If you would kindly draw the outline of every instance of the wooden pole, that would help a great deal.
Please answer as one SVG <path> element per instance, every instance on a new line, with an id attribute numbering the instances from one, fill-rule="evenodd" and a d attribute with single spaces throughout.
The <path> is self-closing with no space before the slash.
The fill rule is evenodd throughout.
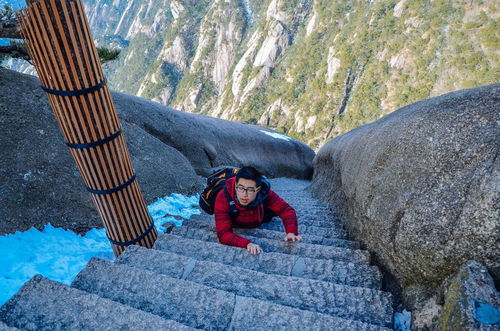
<path id="1" fill-rule="evenodd" d="M 27 0 L 28 7 L 18 12 L 18 19 L 21 25 L 21 31 L 30 55 L 66 142 L 81 174 L 90 196 L 100 215 L 116 256 L 122 253 L 128 245 L 135 244 L 151 248 L 157 237 L 157 233 L 136 179 L 122 130 L 102 69 L 83 8 L 81 0 Z"/>

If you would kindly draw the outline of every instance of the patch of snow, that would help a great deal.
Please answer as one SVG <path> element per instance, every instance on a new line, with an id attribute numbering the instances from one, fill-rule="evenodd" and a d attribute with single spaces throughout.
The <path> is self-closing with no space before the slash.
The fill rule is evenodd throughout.
<path id="1" fill-rule="evenodd" d="M 16 233 L 0 237 L 0 306 L 6 301 L 28 280 L 36 274 L 40 274 L 53 280 L 69 285 L 77 274 L 87 263 L 90 258 L 96 256 L 103 259 L 114 260 L 114 254 L 103 229 L 93 229 L 84 236 L 80 236 L 71 231 L 53 227 L 49 223 L 42 231 L 32 228 L 28 231 Z"/>
<path id="2" fill-rule="evenodd" d="M 26 7 L 26 5 L 25 1 L 21 0 L 0 0 L 0 8 L 2 8 L 6 5 L 10 6 L 13 10 L 18 10 Z"/>
<path id="3" fill-rule="evenodd" d="M 199 195 L 189 197 L 179 194 L 171 194 L 173 195 L 161 198 L 148 206 L 148 210 L 152 217 L 158 232 L 159 233 L 165 233 L 166 229 L 161 226 L 167 222 L 172 222 L 177 226 L 182 226 L 182 221 L 175 218 L 172 216 L 179 216 L 185 219 L 189 219 L 194 214 L 200 214 L 200 210 L 193 207 L 198 205 Z"/>
<path id="4" fill-rule="evenodd" d="M 293 139 L 285 135 L 279 133 L 271 132 L 263 130 L 260 130 L 261 132 L 277 139 L 280 139 L 288 141 L 292 141 Z"/>
<path id="5" fill-rule="evenodd" d="M 411 312 L 408 311 L 407 312 L 405 308 L 401 313 L 396 312 L 395 314 L 394 312 L 394 330 L 397 331 L 411 331 Z"/>
<path id="6" fill-rule="evenodd" d="M 114 261 L 114 253 L 103 229 L 91 229 L 83 237 L 71 231 L 53 227 L 48 223 L 42 231 L 32 228 L 24 232 L 18 232 L 0 237 L 0 306 L 4 304 L 12 295 L 16 293 L 23 284 L 35 275 L 40 274 L 55 281 L 69 285 L 77 274 L 83 269 L 92 257 L 96 257 L 110 261 Z M 173 217 L 178 216 L 187 220 L 192 214 L 200 214 L 199 209 L 193 207 L 198 205 L 199 195 L 189 197 L 179 194 L 174 194 L 161 198 L 149 205 L 148 209 L 152 216 L 158 233 L 163 233 L 167 230 L 161 226 L 166 222 L 172 222 L 177 226 L 182 225 L 182 221 Z"/>

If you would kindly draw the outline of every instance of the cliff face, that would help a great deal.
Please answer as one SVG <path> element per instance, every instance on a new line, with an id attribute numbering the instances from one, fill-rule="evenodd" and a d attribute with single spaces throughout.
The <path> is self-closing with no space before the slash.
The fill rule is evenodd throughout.
<path id="1" fill-rule="evenodd" d="M 498 283 L 500 276 L 498 241 L 500 234 L 499 212 L 500 206 L 498 143 L 500 139 L 500 84 L 495 84 L 478 88 L 463 90 L 415 103 L 333 139 L 320 149 L 314 161 L 315 174 L 311 188 L 316 194 L 344 213 L 349 234 L 363 242 L 376 258 L 395 278 L 402 288 L 409 303 L 433 291 L 449 276 L 470 260 L 475 260 L 486 266 Z"/>
<path id="2" fill-rule="evenodd" d="M 122 47 L 121 59 L 106 65 L 107 74 L 114 89 L 151 99 L 177 109 L 268 126 L 298 138 L 316 148 L 332 137 L 380 117 L 398 108 L 416 101 L 455 90 L 493 83 L 498 80 L 500 65 L 498 49 L 499 5 L 494 1 L 463 1 L 459 2 L 388 0 L 366 2 L 307 0 L 204 0 L 200 1 L 188 0 L 85 0 L 85 5 L 94 36 L 99 44 Z"/>

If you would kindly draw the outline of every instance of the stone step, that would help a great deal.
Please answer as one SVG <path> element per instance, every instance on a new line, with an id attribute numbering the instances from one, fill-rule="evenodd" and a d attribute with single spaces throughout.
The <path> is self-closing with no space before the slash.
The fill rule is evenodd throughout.
<path id="1" fill-rule="evenodd" d="M 235 297 L 226 292 L 200 285 L 187 281 L 173 278 L 147 271 L 94 258 L 92 258 L 87 265 L 76 277 L 71 286 L 132 307 L 193 327 L 203 329 L 225 329 L 230 324 Z"/>
<path id="2" fill-rule="evenodd" d="M 320 214 L 331 215 L 335 216 L 336 215 L 335 211 L 329 208 L 319 204 L 315 204 L 302 202 L 296 202 L 290 201 L 290 205 L 299 213 L 306 213 L 308 212 L 316 214 Z"/>
<path id="3" fill-rule="evenodd" d="M 233 329 L 254 329 L 259 330 L 279 328 L 289 324 L 292 320 L 301 321 L 301 325 L 289 325 L 290 329 L 302 330 L 304 326 L 321 329 L 328 327 L 335 329 L 380 330 L 382 327 L 357 321 L 344 319 L 320 313 L 297 309 L 265 301 L 247 297 L 237 296 L 232 293 L 216 289 L 189 281 L 175 278 L 141 269 L 94 258 L 89 263 L 78 275 L 72 285 L 78 288 L 157 315 L 166 318 L 176 320 L 184 324 L 199 328 L 220 330 Z"/>
<path id="4" fill-rule="evenodd" d="M 151 250 L 137 246 L 130 246 L 116 261 L 116 262 L 176 278 L 180 278 L 190 281 L 233 293 L 240 296 L 250 297 L 296 308 L 318 312 L 348 319 L 352 319 L 383 326 L 390 326 L 392 321 L 392 296 L 388 293 L 365 288 L 340 285 L 326 282 L 294 277 L 269 274 L 207 261 L 197 261 L 185 256 L 155 250 Z"/>
<path id="5" fill-rule="evenodd" d="M 327 207 L 322 201 L 316 198 L 315 198 L 311 195 L 307 195 L 302 191 L 299 190 L 294 192 L 290 191 L 283 191 L 275 190 L 277 194 L 289 203 L 295 203 L 312 204 L 316 206 L 320 206 Z"/>
<path id="6" fill-rule="evenodd" d="M 11 331 L 20 330 L 17 328 L 9 326 L 6 324 L 0 321 L 0 331 Z"/>
<path id="7" fill-rule="evenodd" d="M 338 228 L 342 229 L 343 226 L 340 220 L 335 218 L 322 216 L 318 216 L 310 214 L 300 215 L 302 214 L 297 214 L 298 224 L 308 226 L 314 226 L 327 229 Z M 282 223 L 281 219 L 275 217 L 272 221 L 276 223 Z"/>
<path id="8" fill-rule="evenodd" d="M 311 225 L 319 227 L 323 227 L 329 229 L 337 227 L 342 227 L 340 220 L 321 216 L 313 215 L 315 214 L 309 215 L 305 214 L 303 215 L 297 214 L 298 222 L 299 225 L 304 225 L 309 226 Z M 199 215 L 192 215 L 189 220 L 199 221 L 206 222 L 214 223 L 215 219 L 213 215 L 209 215 L 204 213 Z M 271 222 L 275 223 L 278 225 L 282 226 L 282 220 L 278 217 L 274 217 Z"/>
<path id="9" fill-rule="evenodd" d="M 321 201 L 313 198 L 307 198 L 305 199 L 300 197 L 284 196 L 280 196 L 283 198 L 292 206 L 294 206 L 304 208 L 304 210 L 309 209 L 310 209 L 316 212 L 334 212 L 334 209 Z"/>
<path id="10" fill-rule="evenodd" d="M 23 285 L 19 291 L 0 308 L 0 320 L 9 325 L 24 330 L 55 330 L 59 329 L 68 330 L 143 330 L 149 329 L 158 330 L 194 330 L 179 323 L 103 298 L 50 280 L 41 276 L 37 275 Z"/>
<path id="11" fill-rule="evenodd" d="M 325 208 L 329 208 L 325 203 L 318 199 L 313 197 L 312 195 L 308 195 L 303 191 L 298 190 L 295 192 L 280 192 L 279 190 L 275 190 L 278 195 L 283 198 L 289 203 L 294 203 L 311 204 L 311 205 Z"/>
<path id="12" fill-rule="evenodd" d="M 342 239 L 347 237 L 346 230 L 341 226 L 340 222 L 332 220 L 324 220 L 308 219 L 305 215 L 302 219 L 299 215 L 298 220 L 300 234 L 306 234 L 326 238 L 337 238 Z M 258 229 L 265 229 L 275 231 L 284 232 L 284 227 L 280 218 L 276 217 L 269 222 L 261 224 Z M 214 223 L 214 215 L 202 214 L 200 215 L 192 215 L 189 221 L 196 221 Z M 186 220 L 182 222 L 185 224 Z"/>
<path id="13" fill-rule="evenodd" d="M 339 218 L 337 213 L 333 211 L 315 210 L 309 210 L 309 209 L 305 207 L 303 208 L 294 208 L 298 217 L 301 218 L 305 218 L 317 220 L 328 220 L 339 221 Z"/>
<path id="14" fill-rule="evenodd" d="M 302 236 L 304 243 L 314 244 L 328 246 L 342 247 L 354 249 L 359 249 L 360 245 L 358 241 L 352 241 L 341 239 L 327 238 L 311 235 L 304 235 Z M 213 222 L 201 221 L 195 221 L 191 220 L 184 220 L 182 226 L 173 228 L 172 233 L 181 236 L 194 238 L 190 235 L 184 235 L 188 232 L 195 232 L 200 229 L 206 232 L 211 232 L 215 235 L 215 226 Z M 249 229 L 233 228 L 233 232 L 240 235 L 279 240 L 283 240 L 284 236 L 284 233 L 276 231 L 256 228 L 254 229 Z M 197 239 L 208 241 L 213 237 L 208 234 L 204 234 L 203 236 Z"/>
<path id="15" fill-rule="evenodd" d="M 269 180 L 273 189 L 293 190 L 295 191 L 298 189 L 302 190 L 309 186 L 311 182 L 307 180 L 298 179 L 281 177 L 282 178 L 274 178 Z"/>
<path id="16" fill-rule="evenodd" d="M 159 236 L 153 248 L 160 250 L 191 257 L 196 260 L 216 262 L 261 272 L 289 276 L 293 276 L 330 282 L 340 284 L 377 289 L 381 287 L 381 276 L 377 267 L 349 262 L 308 258 L 278 253 L 263 253 L 256 255 L 250 255 L 246 250 L 217 243 L 185 238 L 168 234 Z"/>
<path id="17" fill-rule="evenodd" d="M 299 234 L 304 234 L 319 236 L 327 238 L 336 238 L 343 239 L 347 238 L 347 234 L 345 229 L 341 228 L 333 228 L 320 227 L 312 225 L 304 225 L 299 222 Z M 284 232 L 284 228 L 282 222 L 271 221 L 273 222 L 264 223 L 258 227 L 264 229 L 276 231 Z"/>
<path id="18" fill-rule="evenodd" d="M 322 259 L 341 260 L 369 264 L 369 254 L 367 251 L 351 249 L 342 247 L 333 247 L 300 242 L 287 242 L 283 241 L 284 234 L 278 239 L 272 239 L 250 236 L 246 234 L 243 236 L 261 247 L 264 252 L 276 252 L 286 254 L 298 255 L 318 259 Z M 170 234 L 181 236 L 185 238 L 202 240 L 212 242 L 219 242 L 217 235 L 213 229 L 199 228 L 189 228 L 185 226 L 181 226 L 173 229 Z"/>

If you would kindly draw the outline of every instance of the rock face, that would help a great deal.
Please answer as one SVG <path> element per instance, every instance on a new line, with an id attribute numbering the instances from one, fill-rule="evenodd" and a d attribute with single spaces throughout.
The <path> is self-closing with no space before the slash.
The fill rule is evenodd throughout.
<path id="1" fill-rule="evenodd" d="M 498 240 L 500 236 L 499 210 L 500 192 L 498 149 L 500 138 L 500 85 L 496 84 L 473 89 L 459 91 L 416 103 L 398 110 L 376 121 L 351 131 L 328 142 L 318 153 L 314 161 L 315 173 L 311 188 L 315 194 L 343 210 L 352 235 L 363 242 L 375 255 L 380 263 L 393 275 L 406 294 L 413 292 L 422 292 L 421 288 L 434 288 L 468 260 L 475 260 L 487 266 L 496 280 L 500 279 Z"/>
<path id="2" fill-rule="evenodd" d="M 27 229 L 33 226 L 41 228 L 49 222 L 53 225 L 71 229 L 79 233 L 84 232 L 93 227 L 101 227 L 101 221 L 87 194 L 80 175 L 64 141 L 45 94 L 39 87 L 39 81 L 35 77 L 0 68 L 0 137 L 0 152 L 2 156 L 0 163 L 1 192 L 2 200 L 0 211 L 0 233 L 4 234 Z M 147 203 L 151 203 L 159 197 L 175 192 L 190 194 L 197 193 L 204 182 L 196 173 L 188 160 L 176 149 L 160 141 L 137 126 L 122 119 L 122 124 L 137 177 Z"/>
<path id="3" fill-rule="evenodd" d="M 494 283 L 486 268 L 474 261 L 470 261 L 460 269 L 459 273 L 452 279 L 445 293 L 445 302 L 438 326 L 438 330 L 479 330 L 477 331 L 498 330 L 500 323 L 500 294 L 495 288 Z"/>
<path id="4" fill-rule="evenodd" d="M 157 103 L 114 91 L 113 96 L 121 119 L 134 123 L 150 134 L 181 152 L 188 159 L 198 175 L 207 176 L 213 168 L 224 165 L 241 166 L 250 165 L 255 167 L 264 174 L 271 177 L 283 176 L 307 179 L 312 176 L 312 161 L 314 157 L 314 151 L 304 144 L 296 140 L 267 129 L 244 123 L 236 123 L 198 114 L 186 113 L 167 108 Z"/>
<path id="5" fill-rule="evenodd" d="M 292 176 L 305 178 L 311 175 L 314 152 L 306 146 L 287 137 L 288 141 L 277 139 L 260 132 L 258 127 L 175 111 L 150 101 L 120 93 L 112 93 L 115 101 L 139 183 L 147 203 L 171 193 L 194 194 L 202 189 L 204 181 L 198 174 L 207 175 L 211 167 L 225 164 L 239 166 L 246 164 L 254 165 L 270 176 Z M 2 200 L 0 206 L 0 234 L 26 230 L 32 226 L 41 228 L 48 223 L 82 233 L 93 227 L 101 227 L 101 222 L 87 194 L 79 173 L 64 142 L 54 116 L 37 78 L 0 68 L 0 152 L 2 156 L 0 163 L 0 189 Z"/>

